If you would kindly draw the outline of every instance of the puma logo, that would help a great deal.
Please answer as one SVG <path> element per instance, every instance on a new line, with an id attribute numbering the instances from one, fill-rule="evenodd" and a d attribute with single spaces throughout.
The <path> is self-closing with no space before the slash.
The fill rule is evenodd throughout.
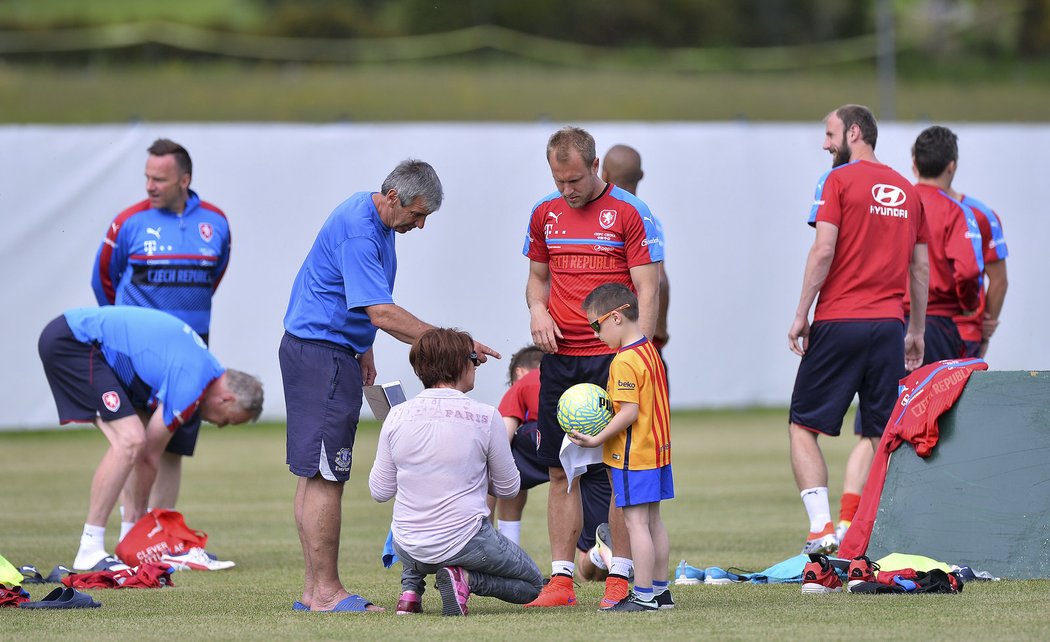
<path id="1" fill-rule="evenodd" d="M 160 237 L 161 227 L 155 228 L 147 227 L 146 230 L 147 234 L 153 235 L 159 239 Z"/>

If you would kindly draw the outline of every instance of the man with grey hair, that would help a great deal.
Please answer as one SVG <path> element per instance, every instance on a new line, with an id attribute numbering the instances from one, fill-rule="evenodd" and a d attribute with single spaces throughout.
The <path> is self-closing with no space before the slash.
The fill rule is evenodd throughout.
<path id="1" fill-rule="evenodd" d="M 434 168 L 422 161 L 410 159 L 400 163 L 383 181 L 380 192 L 357 192 L 335 208 L 322 227 L 293 284 L 279 354 L 287 408 L 287 462 L 292 473 L 299 477 L 294 503 L 294 514 L 304 555 L 305 575 L 303 595 L 292 608 L 316 611 L 375 611 L 383 609 L 345 589 L 337 573 L 343 485 L 349 478 L 356 431 L 362 403 L 362 386 L 374 384 L 376 373 L 373 345 L 378 328 L 409 345 L 432 326 L 393 302 L 392 294 L 396 271 L 395 236 L 424 227 L 427 217 L 440 207 L 444 192 Z M 469 358 L 478 363 L 501 355 L 476 340 Z"/>

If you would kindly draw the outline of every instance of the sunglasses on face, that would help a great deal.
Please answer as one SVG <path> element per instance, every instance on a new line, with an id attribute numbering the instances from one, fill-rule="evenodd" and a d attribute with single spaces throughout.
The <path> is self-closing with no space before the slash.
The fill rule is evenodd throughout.
<path id="1" fill-rule="evenodd" d="M 477 353 L 472 351 L 469 355 L 469 359 L 475 367 L 480 366 L 481 362 L 479 357 Z"/>
<path id="2" fill-rule="evenodd" d="M 615 312 L 618 312 L 630 307 L 630 304 L 624 304 L 600 316 L 594 321 L 589 324 L 595 333 L 600 332 L 601 325 L 609 316 Z"/>

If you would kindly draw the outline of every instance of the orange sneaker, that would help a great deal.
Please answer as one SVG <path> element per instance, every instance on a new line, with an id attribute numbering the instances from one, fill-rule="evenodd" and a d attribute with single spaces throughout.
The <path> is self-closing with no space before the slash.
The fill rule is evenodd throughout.
<path id="1" fill-rule="evenodd" d="M 603 598 L 600 603 L 599 610 L 607 610 L 611 609 L 628 596 L 629 590 L 628 580 L 618 577 L 611 576 L 606 578 L 605 585 L 605 592 Z"/>
<path id="2" fill-rule="evenodd" d="M 836 552 L 839 547 L 839 542 L 835 534 L 835 527 L 829 520 L 826 524 L 823 530 L 819 532 L 810 532 L 807 537 L 807 540 L 802 550 L 802 554 L 821 554 L 830 555 Z"/>
<path id="3" fill-rule="evenodd" d="M 537 598 L 531 602 L 523 606 L 527 608 L 532 607 L 546 607 L 575 606 L 577 602 L 572 578 L 566 576 L 556 575 L 550 578 L 549 582 L 545 585 Z"/>

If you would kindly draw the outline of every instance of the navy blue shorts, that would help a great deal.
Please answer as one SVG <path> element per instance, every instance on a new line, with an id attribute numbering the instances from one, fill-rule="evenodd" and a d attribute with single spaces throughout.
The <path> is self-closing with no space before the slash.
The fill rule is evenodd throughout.
<path id="1" fill-rule="evenodd" d="M 527 490 L 544 483 L 549 482 L 549 468 L 538 460 L 537 452 L 538 436 L 538 430 L 536 421 L 530 421 L 519 426 L 511 442 L 511 452 L 521 477 L 521 489 Z"/>
<path id="2" fill-rule="evenodd" d="M 898 382 L 906 373 L 904 365 L 904 326 L 901 321 L 889 320 L 817 322 L 811 326 L 809 348 L 800 363 L 791 400 L 790 422 L 806 429 L 835 437 L 840 433 L 843 419 L 855 395 L 860 395 L 861 434 L 866 437 L 880 437 L 891 414 L 897 397 Z"/>
<path id="3" fill-rule="evenodd" d="M 291 472 L 299 477 L 312 478 L 318 475 L 329 481 L 345 482 L 349 479 L 352 462 L 352 453 L 361 409 L 363 385 L 360 366 L 353 352 L 328 342 L 302 340 L 286 332 L 281 341 L 279 358 L 284 388 L 287 416 L 287 463 Z"/>
<path id="4" fill-rule="evenodd" d="M 982 341 L 967 341 L 963 340 L 964 348 L 964 358 L 978 358 Z"/>
<path id="5" fill-rule="evenodd" d="M 939 316 L 927 316 L 924 337 L 925 348 L 923 362 L 926 365 L 937 361 L 962 358 L 966 352 L 966 346 L 959 333 L 958 328 L 951 317 Z"/>
<path id="6" fill-rule="evenodd" d="M 173 432 L 172 437 L 166 448 L 167 452 L 183 456 L 192 456 L 194 452 L 200 429 L 202 420 L 201 414 L 198 409 L 186 422 L 181 425 Z M 209 335 L 206 333 L 200 335 L 207 346 L 209 339 Z"/>
<path id="7" fill-rule="evenodd" d="M 98 344 L 80 342 L 76 339 L 63 316 L 58 316 L 45 327 L 39 339 L 38 348 L 45 373 L 55 401 L 60 423 L 94 423 L 97 417 L 108 422 L 136 414 L 136 409 L 145 409 L 150 395 L 149 387 L 137 379 L 131 386 L 125 386 L 105 359 Z"/>
<path id="8" fill-rule="evenodd" d="M 674 487 L 672 469 L 670 464 L 655 469 L 641 470 L 626 470 L 610 467 L 610 471 L 615 495 L 616 506 L 620 508 L 631 506 L 641 505 L 673 499 L 674 495 Z"/>
<path id="9" fill-rule="evenodd" d="M 540 369 L 540 387 L 538 417 L 538 428 L 540 436 L 538 451 L 538 460 L 549 467 L 562 467 L 559 455 L 564 433 L 557 421 L 557 406 L 562 393 L 574 384 L 591 382 L 605 390 L 608 383 L 609 369 L 614 354 L 583 357 L 552 354 L 544 354 Z"/>

